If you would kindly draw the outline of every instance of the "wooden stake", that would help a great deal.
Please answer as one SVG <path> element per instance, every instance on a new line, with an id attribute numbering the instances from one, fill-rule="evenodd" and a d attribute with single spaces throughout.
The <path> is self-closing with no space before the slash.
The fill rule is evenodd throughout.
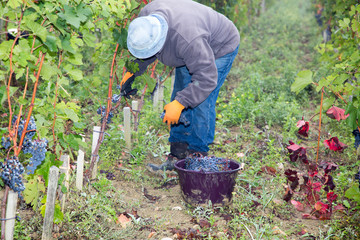
<path id="1" fill-rule="evenodd" d="M 131 115 L 130 109 L 129 107 L 125 107 L 123 108 L 124 116 L 124 135 L 126 143 L 126 146 L 130 151 L 131 147 L 131 126 L 130 113 Z"/>
<path id="2" fill-rule="evenodd" d="M 158 111 L 161 112 L 163 111 L 164 95 L 164 86 L 162 83 L 160 86 L 159 84 L 159 88 L 158 91 L 159 89 L 158 100 Z"/>
<path id="3" fill-rule="evenodd" d="M 136 114 L 134 115 L 133 116 L 133 128 L 134 130 L 137 129 L 138 123 L 138 114 L 139 106 L 138 101 L 132 101 L 132 111 Z"/>
<path id="4" fill-rule="evenodd" d="M 159 85 L 155 91 L 154 90 L 153 97 L 153 107 L 154 111 L 158 112 L 158 108 L 159 96 Z"/>
<path id="5" fill-rule="evenodd" d="M 97 126 L 94 126 L 93 131 L 92 148 L 92 153 L 93 155 L 98 142 L 101 130 L 101 127 Z M 98 155 L 92 172 L 92 177 L 93 179 L 96 178 L 97 174 L 97 163 L 99 159 L 99 157 Z"/>
<path id="6" fill-rule="evenodd" d="M 49 179 L 47 193 L 46 205 L 44 221 L 43 226 L 42 240 L 51 240 L 52 238 L 52 232 L 54 215 L 55 207 L 56 193 L 58 185 L 59 170 L 56 166 L 52 166 L 50 169 L 49 174 Z"/>
<path id="7" fill-rule="evenodd" d="M 264 14 L 266 10 L 266 1 L 264 0 L 262 0 L 261 5 L 261 14 Z"/>
<path id="8" fill-rule="evenodd" d="M 82 191 L 83 184 L 83 180 L 84 160 L 84 154 L 85 154 L 83 150 L 81 149 L 79 149 L 77 159 L 77 163 L 76 180 L 76 188 L 81 191 Z M 85 142 L 85 138 L 83 136 L 82 141 Z"/>
<path id="9" fill-rule="evenodd" d="M 8 195 L 7 202 L 6 215 L 6 219 L 10 219 L 8 220 L 6 220 L 5 227 L 5 239 L 8 240 L 13 240 L 14 231 L 15 221 L 16 211 L 18 196 L 18 194 L 12 190 L 10 190 Z"/>
<path id="10" fill-rule="evenodd" d="M 70 159 L 69 155 L 62 155 L 60 158 L 60 159 L 63 163 L 61 167 L 60 168 L 60 174 L 65 174 L 65 180 L 64 185 L 68 191 L 69 187 L 70 173 Z M 60 188 L 59 200 L 61 201 L 61 209 L 63 213 L 64 211 L 67 194 L 63 194 Z"/>

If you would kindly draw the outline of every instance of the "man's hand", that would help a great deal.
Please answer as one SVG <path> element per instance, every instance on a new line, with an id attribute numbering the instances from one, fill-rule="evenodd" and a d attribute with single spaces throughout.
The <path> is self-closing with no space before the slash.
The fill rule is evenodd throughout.
<path id="1" fill-rule="evenodd" d="M 127 72 L 124 76 L 121 82 L 120 83 L 121 91 L 120 91 L 122 96 L 124 96 L 128 98 L 130 98 L 131 95 L 135 95 L 137 91 L 137 89 L 132 89 L 132 84 L 135 79 L 135 77 L 133 73 Z"/>
<path id="2" fill-rule="evenodd" d="M 177 124 L 179 121 L 180 116 L 182 111 L 185 107 L 176 100 L 175 100 L 164 106 L 165 113 L 165 117 L 164 115 L 163 121 L 165 124 L 166 122 L 169 127 L 172 124 Z"/>

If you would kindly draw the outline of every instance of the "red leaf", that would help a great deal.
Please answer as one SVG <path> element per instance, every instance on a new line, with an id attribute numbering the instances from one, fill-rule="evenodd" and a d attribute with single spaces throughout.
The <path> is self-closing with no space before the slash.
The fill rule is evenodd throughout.
<path id="1" fill-rule="evenodd" d="M 288 151 L 290 154 L 290 160 L 294 162 L 299 158 L 305 163 L 309 163 L 308 162 L 306 154 L 306 149 L 296 144 L 291 141 L 289 141 L 290 145 L 288 146 L 287 147 Z"/>
<path id="2" fill-rule="evenodd" d="M 334 192 L 331 192 L 327 193 L 327 200 L 331 203 L 337 199 L 337 194 L 334 194 Z"/>
<path id="3" fill-rule="evenodd" d="M 308 137 L 309 126 L 309 122 L 306 122 L 306 124 L 298 130 L 298 133 L 303 136 L 306 137 Z"/>
<path id="4" fill-rule="evenodd" d="M 298 211 L 303 212 L 304 210 L 304 206 L 301 202 L 293 200 L 291 200 L 291 203 Z"/>
<path id="5" fill-rule="evenodd" d="M 345 110 L 337 107 L 335 106 L 332 107 L 326 112 L 327 116 L 333 119 L 336 119 L 337 121 L 344 120 L 349 116 L 349 114 L 345 115 Z"/>
<path id="6" fill-rule="evenodd" d="M 317 202 L 316 202 L 314 207 L 315 207 L 316 210 L 323 214 L 325 214 L 329 208 L 329 205 L 321 202 L 319 201 Z"/>
<path id="7" fill-rule="evenodd" d="M 290 153 L 293 152 L 294 152 L 300 149 L 301 147 L 298 145 L 290 141 L 289 142 L 290 144 L 287 148 Z"/>
<path id="8" fill-rule="evenodd" d="M 333 137 L 329 139 L 324 141 L 325 148 L 326 147 L 330 149 L 330 150 L 342 152 L 346 147 L 347 149 L 347 145 L 346 145 L 343 143 L 339 141 L 337 137 Z"/>

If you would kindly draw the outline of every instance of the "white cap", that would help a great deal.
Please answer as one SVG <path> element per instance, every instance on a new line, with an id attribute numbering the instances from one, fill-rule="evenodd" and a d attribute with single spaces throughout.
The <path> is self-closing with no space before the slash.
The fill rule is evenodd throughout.
<path id="1" fill-rule="evenodd" d="M 129 26 L 128 31 L 127 42 L 127 46 L 131 54 L 137 58 L 141 59 L 148 58 L 153 56 L 161 50 L 165 42 L 167 34 L 168 29 L 168 25 L 165 19 L 161 16 L 157 14 L 153 14 L 151 15 L 137 18 L 132 21 Z"/>

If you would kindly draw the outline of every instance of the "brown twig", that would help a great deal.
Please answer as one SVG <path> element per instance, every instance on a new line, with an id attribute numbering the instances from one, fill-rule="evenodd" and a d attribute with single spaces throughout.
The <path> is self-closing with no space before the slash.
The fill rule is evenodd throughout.
<path id="1" fill-rule="evenodd" d="M 316 162 L 316 166 L 318 162 L 319 152 L 320 143 L 321 129 L 321 123 L 322 115 L 323 99 L 324 91 L 324 87 L 322 87 L 321 92 L 321 101 L 319 115 L 320 113 L 319 120 L 319 128 L 318 132 L 319 130 L 318 139 L 317 149 Z"/>

